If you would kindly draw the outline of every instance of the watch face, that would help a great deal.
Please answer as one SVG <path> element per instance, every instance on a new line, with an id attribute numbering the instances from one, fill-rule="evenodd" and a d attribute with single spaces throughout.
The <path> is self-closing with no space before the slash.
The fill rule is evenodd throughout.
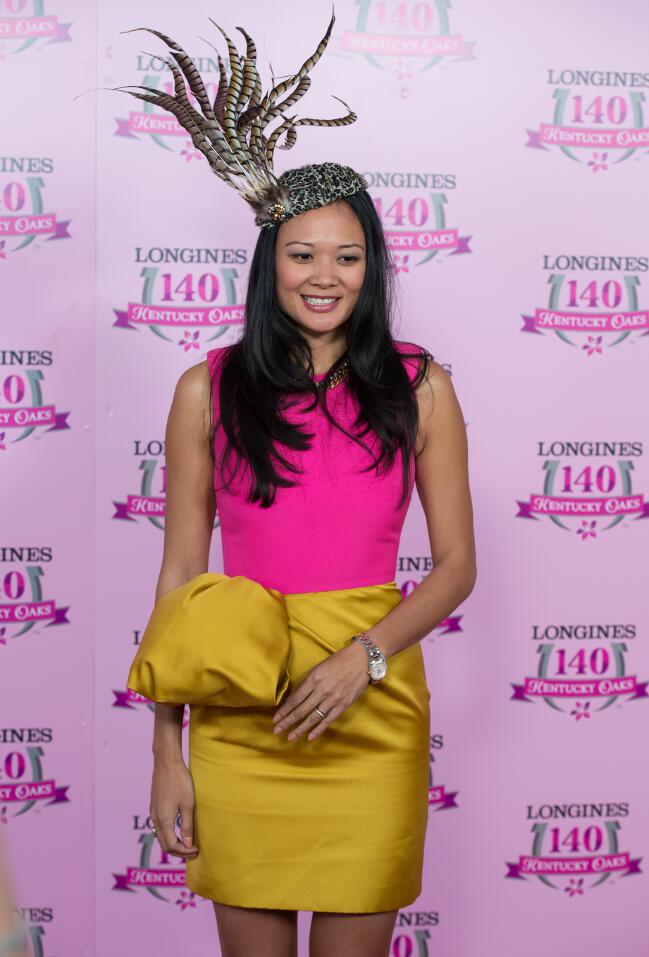
<path id="1" fill-rule="evenodd" d="M 377 680 L 384 677 L 387 671 L 385 663 L 379 660 L 380 661 L 374 661 L 370 663 L 370 675 L 372 679 Z"/>

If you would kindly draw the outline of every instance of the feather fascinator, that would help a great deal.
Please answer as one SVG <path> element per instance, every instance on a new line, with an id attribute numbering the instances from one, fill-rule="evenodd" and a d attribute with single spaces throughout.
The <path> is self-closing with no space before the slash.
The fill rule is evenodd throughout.
<path id="1" fill-rule="evenodd" d="M 330 38 L 335 18 L 333 13 L 327 31 L 314 52 L 292 76 L 278 83 L 264 93 L 257 67 L 257 51 L 253 38 L 241 27 L 236 27 L 246 41 L 246 53 L 241 53 L 223 29 L 211 19 L 228 46 L 229 78 L 224 61 L 216 48 L 219 75 L 218 85 L 213 102 L 209 97 L 203 79 L 191 58 L 177 42 L 159 31 L 144 27 L 122 31 L 126 33 L 144 30 L 156 36 L 168 46 L 168 55 L 165 61 L 173 77 L 174 94 L 141 85 L 130 85 L 115 88 L 170 112 L 190 135 L 194 145 L 206 158 L 212 171 L 237 191 L 255 211 L 255 223 L 261 227 L 275 225 L 290 217 L 367 187 L 365 180 L 349 168 L 329 163 L 292 170 L 278 179 L 274 171 L 274 149 L 290 150 L 295 144 L 300 126 L 344 127 L 356 121 L 357 115 L 341 100 L 348 112 L 345 116 L 329 119 L 302 117 L 289 112 L 311 86 L 310 72 L 323 55 Z M 302 169 L 308 175 L 300 177 Z"/>

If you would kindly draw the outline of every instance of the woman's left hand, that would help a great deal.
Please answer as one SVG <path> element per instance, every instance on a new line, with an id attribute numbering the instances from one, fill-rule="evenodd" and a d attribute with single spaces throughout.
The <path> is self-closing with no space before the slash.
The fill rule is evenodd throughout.
<path id="1" fill-rule="evenodd" d="M 351 641 L 348 645 L 333 653 L 313 668 L 302 682 L 285 700 L 275 714 L 273 719 L 275 723 L 274 734 L 279 733 L 299 722 L 288 734 L 288 740 L 294 740 L 310 729 L 308 741 L 318 736 L 357 699 L 369 683 L 367 652 L 358 641 Z M 316 706 L 327 716 L 322 718 L 315 710 Z"/>

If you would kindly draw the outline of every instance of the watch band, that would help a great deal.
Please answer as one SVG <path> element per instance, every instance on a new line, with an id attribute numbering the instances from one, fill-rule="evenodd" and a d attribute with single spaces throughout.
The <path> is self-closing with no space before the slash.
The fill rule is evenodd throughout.
<path id="1" fill-rule="evenodd" d="M 351 640 L 356 640 L 364 646 L 368 656 L 368 672 L 371 682 L 375 683 L 383 678 L 387 672 L 387 662 L 385 656 L 378 647 L 371 637 L 366 633 L 359 633 L 353 636 Z"/>

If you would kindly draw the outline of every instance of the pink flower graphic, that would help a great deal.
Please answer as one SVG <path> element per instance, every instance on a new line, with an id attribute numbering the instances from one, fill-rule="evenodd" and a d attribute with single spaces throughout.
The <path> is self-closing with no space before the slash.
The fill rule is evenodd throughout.
<path id="1" fill-rule="evenodd" d="M 576 721 L 578 721 L 582 718 L 591 718 L 590 709 L 590 702 L 586 702 L 582 704 L 581 702 L 576 702 L 574 707 L 570 714 L 571 716 L 575 716 Z"/>
<path id="2" fill-rule="evenodd" d="M 581 528 L 577 529 L 577 534 L 581 536 L 583 541 L 590 537 L 597 537 L 597 534 L 595 530 L 596 525 L 596 521 L 595 519 L 591 521 L 585 520 L 581 520 Z"/>
<path id="3" fill-rule="evenodd" d="M 185 161 L 189 162 L 193 159 L 198 158 L 202 155 L 199 151 L 194 148 L 191 140 L 187 140 L 184 148 L 180 150 L 180 155 L 185 157 Z"/>
<path id="4" fill-rule="evenodd" d="M 396 269 L 397 274 L 401 272 L 408 273 L 410 272 L 409 265 L 408 266 L 409 258 L 409 253 L 402 256 L 398 254 L 394 254 L 393 258 Z"/>
<path id="5" fill-rule="evenodd" d="M 4 250 L 6 244 L 6 240 L 1 240 L 0 243 L 0 259 L 6 259 L 6 254 Z"/>
<path id="6" fill-rule="evenodd" d="M 587 343 L 582 346 L 582 349 L 587 351 L 587 355 L 590 356 L 595 353 L 602 354 L 602 350 L 601 345 L 603 336 L 589 336 L 587 338 Z"/>
<path id="7" fill-rule="evenodd" d="M 3 805 L 0 809 L 0 824 L 8 824 L 7 811 L 7 807 Z"/>
<path id="8" fill-rule="evenodd" d="M 198 349 L 200 348 L 199 338 L 200 334 L 198 330 L 192 332 L 189 330 L 185 330 L 183 337 L 178 343 L 184 350 L 186 352 L 193 348 Z"/>
<path id="9" fill-rule="evenodd" d="M 413 79 L 412 60 L 398 60 L 394 72 L 399 82 L 405 79 Z"/>
<path id="10" fill-rule="evenodd" d="M 573 896 L 578 894 L 583 895 L 583 878 L 569 878 L 568 886 L 564 888 L 564 892 L 567 892 L 569 896 Z"/>
<path id="11" fill-rule="evenodd" d="M 182 890 L 178 898 L 176 899 L 175 904 L 180 907 L 183 911 L 188 908 L 196 908 L 195 894 L 187 890 Z"/>
<path id="12" fill-rule="evenodd" d="M 3 626 L 1 627 L 0 628 L 0 644 L 4 645 L 8 644 L 7 643 L 5 636 L 6 630 L 4 626 Z"/>
<path id="13" fill-rule="evenodd" d="M 0 450 L 6 450 L 6 447 L 4 443 L 6 433 L 2 432 L 1 434 L 0 432 Z"/>
<path id="14" fill-rule="evenodd" d="M 607 170 L 608 168 L 606 162 L 608 154 L 606 153 L 601 153 L 593 152 L 593 159 L 588 162 L 588 166 L 592 167 L 594 173 L 600 170 Z"/>

